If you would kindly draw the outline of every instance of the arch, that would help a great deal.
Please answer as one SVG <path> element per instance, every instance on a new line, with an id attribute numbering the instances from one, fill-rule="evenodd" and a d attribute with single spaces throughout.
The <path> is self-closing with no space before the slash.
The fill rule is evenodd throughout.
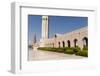
<path id="1" fill-rule="evenodd" d="M 66 42 L 62 41 L 63 47 L 65 47 L 65 43 Z"/>
<path id="2" fill-rule="evenodd" d="M 61 47 L 60 44 L 60 42 L 58 42 L 59 47 Z"/>
<path id="3" fill-rule="evenodd" d="M 70 40 L 67 41 L 68 47 L 71 47 L 70 42 Z"/>
<path id="4" fill-rule="evenodd" d="M 88 45 L 88 39 L 89 38 L 85 37 L 81 40 L 83 40 L 83 47 L 87 47 Z"/>
<path id="5" fill-rule="evenodd" d="M 74 47 L 78 46 L 77 45 L 77 41 L 79 40 L 75 39 L 74 40 Z"/>

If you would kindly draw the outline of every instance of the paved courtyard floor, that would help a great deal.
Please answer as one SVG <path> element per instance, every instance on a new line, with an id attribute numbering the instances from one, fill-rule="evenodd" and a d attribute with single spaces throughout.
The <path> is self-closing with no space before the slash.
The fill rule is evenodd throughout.
<path id="1" fill-rule="evenodd" d="M 54 59 L 52 60 L 59 59 L 78 59 L 87 58 L 85 57 L 79 56 L 67 54 L 55 52 L 46 51 L 40 50 L 31 50 L 33 49 L 29 50 L 29 61 L 36 60 L 50 60 Z"/>

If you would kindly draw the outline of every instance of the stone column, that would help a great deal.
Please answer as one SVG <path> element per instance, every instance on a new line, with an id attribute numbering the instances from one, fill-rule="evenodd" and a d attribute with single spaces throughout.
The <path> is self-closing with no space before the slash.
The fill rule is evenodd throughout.
<path id="1" fill-rule="evenodd" d="M 47 40 L 48 38 L 48 16 L 42 16 L 42 29 L 41 33 L 42 31 L 40 42 L 40 47 L 45 47 L 46 38 Z"/>

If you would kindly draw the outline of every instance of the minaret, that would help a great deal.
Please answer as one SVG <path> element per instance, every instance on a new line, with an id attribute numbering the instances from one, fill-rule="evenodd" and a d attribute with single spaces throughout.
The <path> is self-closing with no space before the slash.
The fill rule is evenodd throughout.
<path id="1" fill-rule="evenodd" d="M 48 16 L 42 16 L 42 39 L 48 39 Z"/>
<path id="2" fill-rule="evenodd" d="M 48 25 L 49 24 L 48 21 L 49 23 L 48 16 L 42 16 L 42 32 L 41 30 L 42 34 L 40 41 L 40 47 L 45 47 L 46 38 L 47 40 L 48 38 L 48 31 L 49 33 L 48 28 L 49 28 Z"/>

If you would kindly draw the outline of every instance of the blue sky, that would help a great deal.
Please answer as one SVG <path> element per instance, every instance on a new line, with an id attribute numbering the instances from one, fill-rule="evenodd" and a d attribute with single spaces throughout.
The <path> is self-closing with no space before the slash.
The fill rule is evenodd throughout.
<path id="1" fill-rule="evenodd" d="M 86 17 L 81 17 L 67 16 L 49 16 L 49 36 L 50 38 L 54 36 L 56 33 L 63 34 L 77 29 L 80 28 L 87 26 L 88 26 L 88 18 Z M 41 32 L 42 20 L 42 16 L 33 15 L 29 15 L 28 18 L 28 35 L 29 43 L 32 43 L 34 36 L 35 34 L 38 42 L 41 37 Z"/>

